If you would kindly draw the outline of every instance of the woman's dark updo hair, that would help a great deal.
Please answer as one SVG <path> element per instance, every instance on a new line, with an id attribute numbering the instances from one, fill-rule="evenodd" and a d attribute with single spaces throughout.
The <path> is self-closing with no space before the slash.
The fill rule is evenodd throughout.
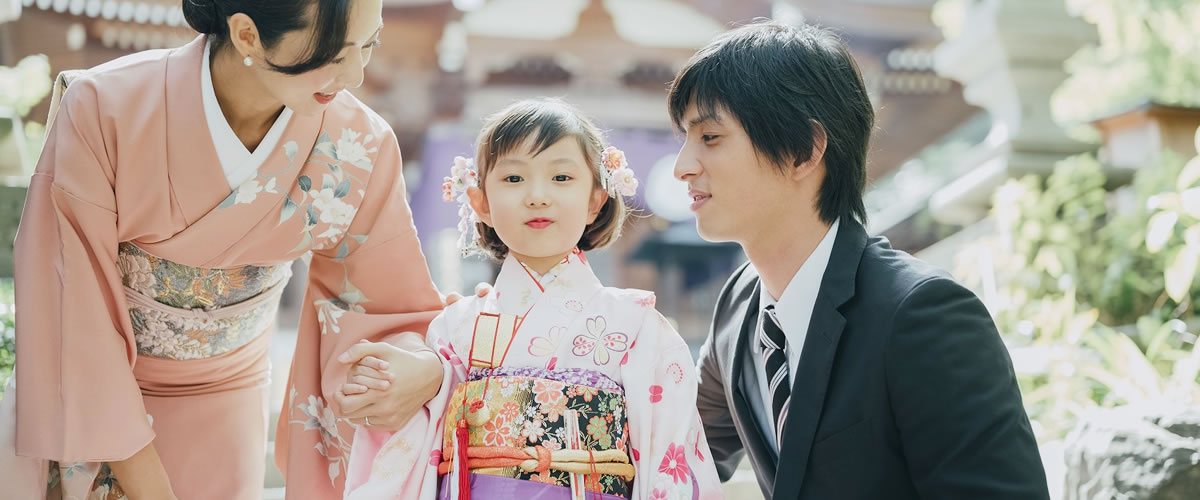
<path id="1" fill-rule="evenodd" d="M 280 66 L 270 61 L 264 61 L 274 70 L 284 74 L 295 75 L 319 68 L 333 61 L 344 48 L 351 5 L 351 0 L 182 0 L 182 9 L 185 19 L 192 28 L 212 39 L 214 52 L 231 42 L 227 18 L 238 13 L 245 13 L 255 24 L 264 47 L 272 50 L 286 33 L 315 26 L 309 44 L 305 59 L 296 64 Z"/>

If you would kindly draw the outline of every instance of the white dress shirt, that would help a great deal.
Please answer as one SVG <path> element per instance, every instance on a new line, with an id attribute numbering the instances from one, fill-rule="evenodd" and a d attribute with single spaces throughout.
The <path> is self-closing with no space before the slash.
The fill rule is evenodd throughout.
<path id="1" fill-rule="evenodd" d="M 775 304 L 775 312 L 786 338 L 786 353 L 788 365 L 788 388 L 794 387 L 795 376 L 817 297 L 829 260 L 840 222 L 836 219 L 819 244 L 794 275 L 777 301 L 760 282 L 759 310 L 756 320 L 756 326 L 751 338 L 747 339 L 749 363 L 747 372 L 752 366 L 754 377 L 743 377 L 743 387 L 756 421 L 771 450 L 777 453 L 778 446 L 776 442 L 774 425 L 769 404 L 770 399 L 768 378 L 766 373 L 765 362 L 758 336 L 765 308 Z"/>

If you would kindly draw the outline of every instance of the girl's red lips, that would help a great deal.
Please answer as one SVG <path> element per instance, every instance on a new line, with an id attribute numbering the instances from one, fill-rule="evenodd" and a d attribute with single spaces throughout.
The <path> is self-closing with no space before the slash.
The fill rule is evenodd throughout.
<path id="1" fill-rule="evenodd" d="M 536 229 L 542 229 L 551 225 L 554 221 L 550 219 L 544 218 L 533 218 L 535 219 L 528 220 L 525 224 L 530 227 Z"/>

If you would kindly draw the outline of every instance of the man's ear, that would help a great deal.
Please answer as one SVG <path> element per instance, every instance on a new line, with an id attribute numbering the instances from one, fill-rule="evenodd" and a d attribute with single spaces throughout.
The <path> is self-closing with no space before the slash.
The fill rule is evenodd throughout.
<path id="1" fill-rule="evenodd" d="M 480 188 L 472 186 L 467 188 L 466 192 L 468 196 L 470 205 L 479 217 L 480 221 L 489 226 L 492 226 L 492 220 L 490 214 L 490 207 L 487 201 L 486 195 Z"/>
<path id="2" fill-rule="evenodd" d="M 594 188 L 589 200 L 589 215 L 587 224 L 591 224 L 594 223 L 605 203 L 609 198 L 608 193 L 604 190 L 598 187 Z"/>
<path id="3" fill-rule="evenodd" d="M 827 149 L 828 143 L 828 138 L 827 133 L 823 125 L 819 122 L 815 120 L 810 120 L 813 127 L 813 139 L 811 152 L 808 159 L 803 161 L 798 158 L 794 160 L 793 165 L 792 178 L 795 180 L 800 180 L 815 171 L 817 166 L 824 165 L 824 155 Z"/>

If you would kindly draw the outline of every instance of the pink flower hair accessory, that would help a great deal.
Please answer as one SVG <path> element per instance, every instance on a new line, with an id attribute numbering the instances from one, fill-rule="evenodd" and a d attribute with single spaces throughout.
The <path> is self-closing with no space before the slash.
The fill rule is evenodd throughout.
<path id="1" fill-rule="evenodd" d="M 603 186 L 610 196 L 614 197 L 619 195 L 626 197 L 631 197 L 635 195 L 639 183 L 632 169 L 628 167 L 624 152 L 612 146 L 607 146 L 603 152 L 602 157 L 603 170 L 602 181 Z"/>
<path id="2" fill-rule="evenodd" d="M 467 192 L 468 188 L 478 186 L 478 172 L 473 160 L 460 156 L 455 156 L 450 177 L 445 177 L 442 187 L 443 193 L 443 200 L 447 202 L 458 202 L 460 205 L 458 213 L 460 220 L 458 227 L 460 235 L 457 245 L 465 256 L 478 248 L 476 223 L 481 220 L 471 206 Z"/>

